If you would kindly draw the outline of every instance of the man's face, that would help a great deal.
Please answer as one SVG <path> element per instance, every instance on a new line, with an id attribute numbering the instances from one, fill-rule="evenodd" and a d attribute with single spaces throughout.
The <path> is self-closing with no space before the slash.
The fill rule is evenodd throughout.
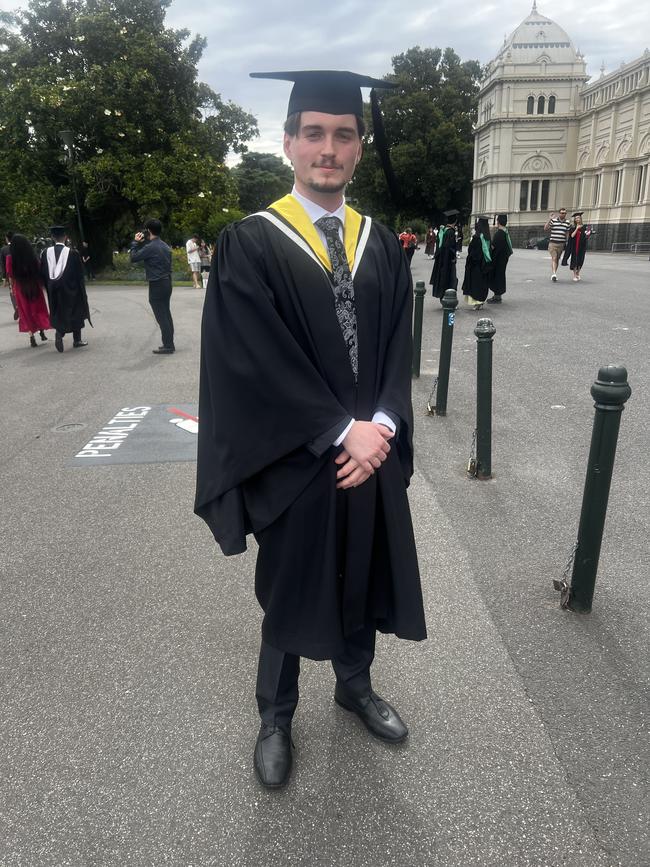
<path id="1" fill-rule="evenodd" d="M 561 220 L 565 220 L 566 218 L 567 213 L 566 209 L 562 208 L 559 212 L 559 216 Z"/>
<path id="2" fill-rule="evenodd" d="M 301 113 L 300 128 L 297 136 L 292 137 L 285 133 L 284 138 L 284 152 L 293 165 L 297 190 L 303 194 L 311 190 L 325 194 L 341 192 L 351 179 L 363 151 L 358 132 L 355 115 L 335 115 L 308 111 Z"/>

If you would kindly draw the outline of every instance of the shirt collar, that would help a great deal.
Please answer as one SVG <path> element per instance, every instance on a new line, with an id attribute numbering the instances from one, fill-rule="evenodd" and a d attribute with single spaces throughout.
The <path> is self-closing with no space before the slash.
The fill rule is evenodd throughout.
<path id="1" fill-rule="evenodd" d="M 328 211 L 317 204 L 298 193 L 294 185 L 291 195 L 297 200 L 307 213 L 312 223 L 316 223 L 317 220 L 324 216 L 332 216 L 338 218 L 341 222 L 345 227 L 345 199 L 343 198 L 342 202 L 338 209 L 332 212 Z"/>

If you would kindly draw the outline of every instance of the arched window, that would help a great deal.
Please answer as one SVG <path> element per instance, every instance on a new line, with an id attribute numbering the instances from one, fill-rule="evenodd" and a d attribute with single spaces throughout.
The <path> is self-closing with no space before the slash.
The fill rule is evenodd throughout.
<path id="1" fill-rule="evenodd" d="M 555 114 L 556 98 L 555 96 L 551 96 L 549 97 L 548 108 L 548 114 Z"/>
<path id="2" fill-rule="evenodd" d="M 538 98 L 537 107 L 537 114 L 544 114 L 545 106 L 545 98 L 543 95 Z"/>
<path id="3" fill-rule="evenodd" d="M 529 96 L 527 102 L 527 114 L 532 115 L 534 112 L 534 98 L 533 96 Z"/>

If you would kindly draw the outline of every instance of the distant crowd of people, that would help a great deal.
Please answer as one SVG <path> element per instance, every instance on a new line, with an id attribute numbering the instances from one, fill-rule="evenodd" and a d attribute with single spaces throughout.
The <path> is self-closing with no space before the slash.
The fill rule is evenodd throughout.
<path id="1" fill-rule="evenodd" d="M 57 351 L 64 352 L 64 336 L 70 332 L 73 337 L 73 349 L 88 346 L 81 333 L 87 320 L 91 325 L 85 281 L 96 278 L 88 242 L 83 241 L 78 250 L 72 247 L 64 226 L 53 226 L 50 230 L 50 239 L 39 238 L 33 242 L 23 234 L 7 231 L 0 253 L 0 277 L 4 286 L 8 289 L 13 308 L 13 318 L 18 324 L 19 332 L 27 334 L 30 347 L 36 348 L 48 340 L 47 330 L 55 330 L 54 343 Z M 172 290 L 172 250 L 161 238 L 162 222 L 151 218 L 135 236 L 129 251 L 131 262 L 143 262 L 149 287 L 149 303 L 161 332 L 162 345 L 153 350 L 154 354 L 170 354 L 175 351 L 173 322 L 170 305 Z M 195 233 L 185 245 L 194 288 L 206 288 L 208 279 L 213 248 Z"/>
<path id="2" fill-rule="evenodd" d="M 513 248 L 507 225 L 508 214 L 498 214 L 495 228 L 491 233 L 488 216 L 480 216 L 476 219 L 472 236 L 469 242 L 462 285 L 462 292 L 469 306 L 477 310 L 481 309 L 484 303 L 501 304 L 506 290 L 506 270 Z M 586 253 L 587 243 L 591 230 L 582 223 L 583 211 L 573 212 L 571 223 L 567 218 L 567 208 L 562 208 L 557 212 L 551 213 L 544 229 L 550 232 L 548 249 L 551 260 L 551 280 L 556 283 L 559 264 L 571 267 L 574 282 L 580 281 Z M 445 211 L 446 223 L 437 230 L 430 228 L 426 240 L 425 254 L 433 257 L 434 263 L 430 281 L 434 297 L 441 299 L 447 289 L 456 289 L 458 284 L 456 264 L 458 256 L 462 248 L 462 233 L 457 224 L 458 210 Z M 491 290 L 493 297 L 487 298 Z"/>
<path id="3" fill-rule="evenodd" d="M 65 227 L 53 226 L 50 230 L 52 244 L 43 248 L 39 253 L 26 236 L 19 233 L 7 232 L 4 245 L 0 252 L 0 265 L 3 283 L 8 286 L 14 310 L 13 319 L 18 322 L 19 332 L 28 334 L 30 348 L 36 348 L 49 339 L 45 331 L 55 329 L 55 347 L 60 352 L 64 351 L 64 336 L 72 332 L 74 348 L 86 347 L 87 343 L 81 335 L 86 321 L 91 323 L 84 277 L 84 263 L 81 253 L 67 245 Z"/>

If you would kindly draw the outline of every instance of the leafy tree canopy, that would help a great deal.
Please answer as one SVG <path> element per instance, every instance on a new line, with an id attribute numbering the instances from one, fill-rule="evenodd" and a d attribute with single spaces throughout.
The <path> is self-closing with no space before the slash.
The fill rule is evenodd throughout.
<path id="1" fill-rule="evenodd" d="M 223 162 L 229 151 L 242 152 L 257 130 L 256 119 L 197 80 L 197 65 L 206 44 L 204 38 L 165 26 L 165 11 L 171 0 L 31 0 L 28 9 L 0 17 L 0 183 L 6 192 L 2 216 L 7 226 L 32 234 L 40 233 L 54 220 L 75 223 L 70 171 L 74 172 L 81 200 L 84 229 L 94 247 L 108 251 L 131 235 L 134 228 L 148 216 L 158 216 L 166 226 L 166 236 L 175 242 L 196 229 L 207 236 L 206 224 L 217 225 L 224 222 L 223 214 L 237 206 L 237 188 Z M 73 131 L 73 166 L 66 164 L 60 132 Z"/>
<path id="2" fill-rule="evenodd" d="M 293 180 L 292 170 L 278 157 L 272 154 L 250 152 L 243 155 L 240 165 L 233 171 L 238 189 L 240 208 L 246 213 L 251 213 L 265 208 L 271 203 L 291 191 Z"/>
<path id="3" fill-rule="evenodd" d="M 380 92 L 381 107 L 391 159 L 401 193 L 401 201 L 392 204 L 375 149 L 367 145 L 349 194 L 358 201 L 360 208 L 369 210 L 390 224 L 401 226 L 419 218 L 438 222 L 442 210 L 454 207 L 468 214 L 471 209 L 471 187 L 473 152 L 473 128 L 476 118 L 481 67 L 478 61 L 462 61 L 452 49 L 423 49 L 415 47 L 393 58 L 393 73 L 385 77 L 399 85 L 397 89 Z M 366 119 L 371 128 L 370 111 Z"/>

